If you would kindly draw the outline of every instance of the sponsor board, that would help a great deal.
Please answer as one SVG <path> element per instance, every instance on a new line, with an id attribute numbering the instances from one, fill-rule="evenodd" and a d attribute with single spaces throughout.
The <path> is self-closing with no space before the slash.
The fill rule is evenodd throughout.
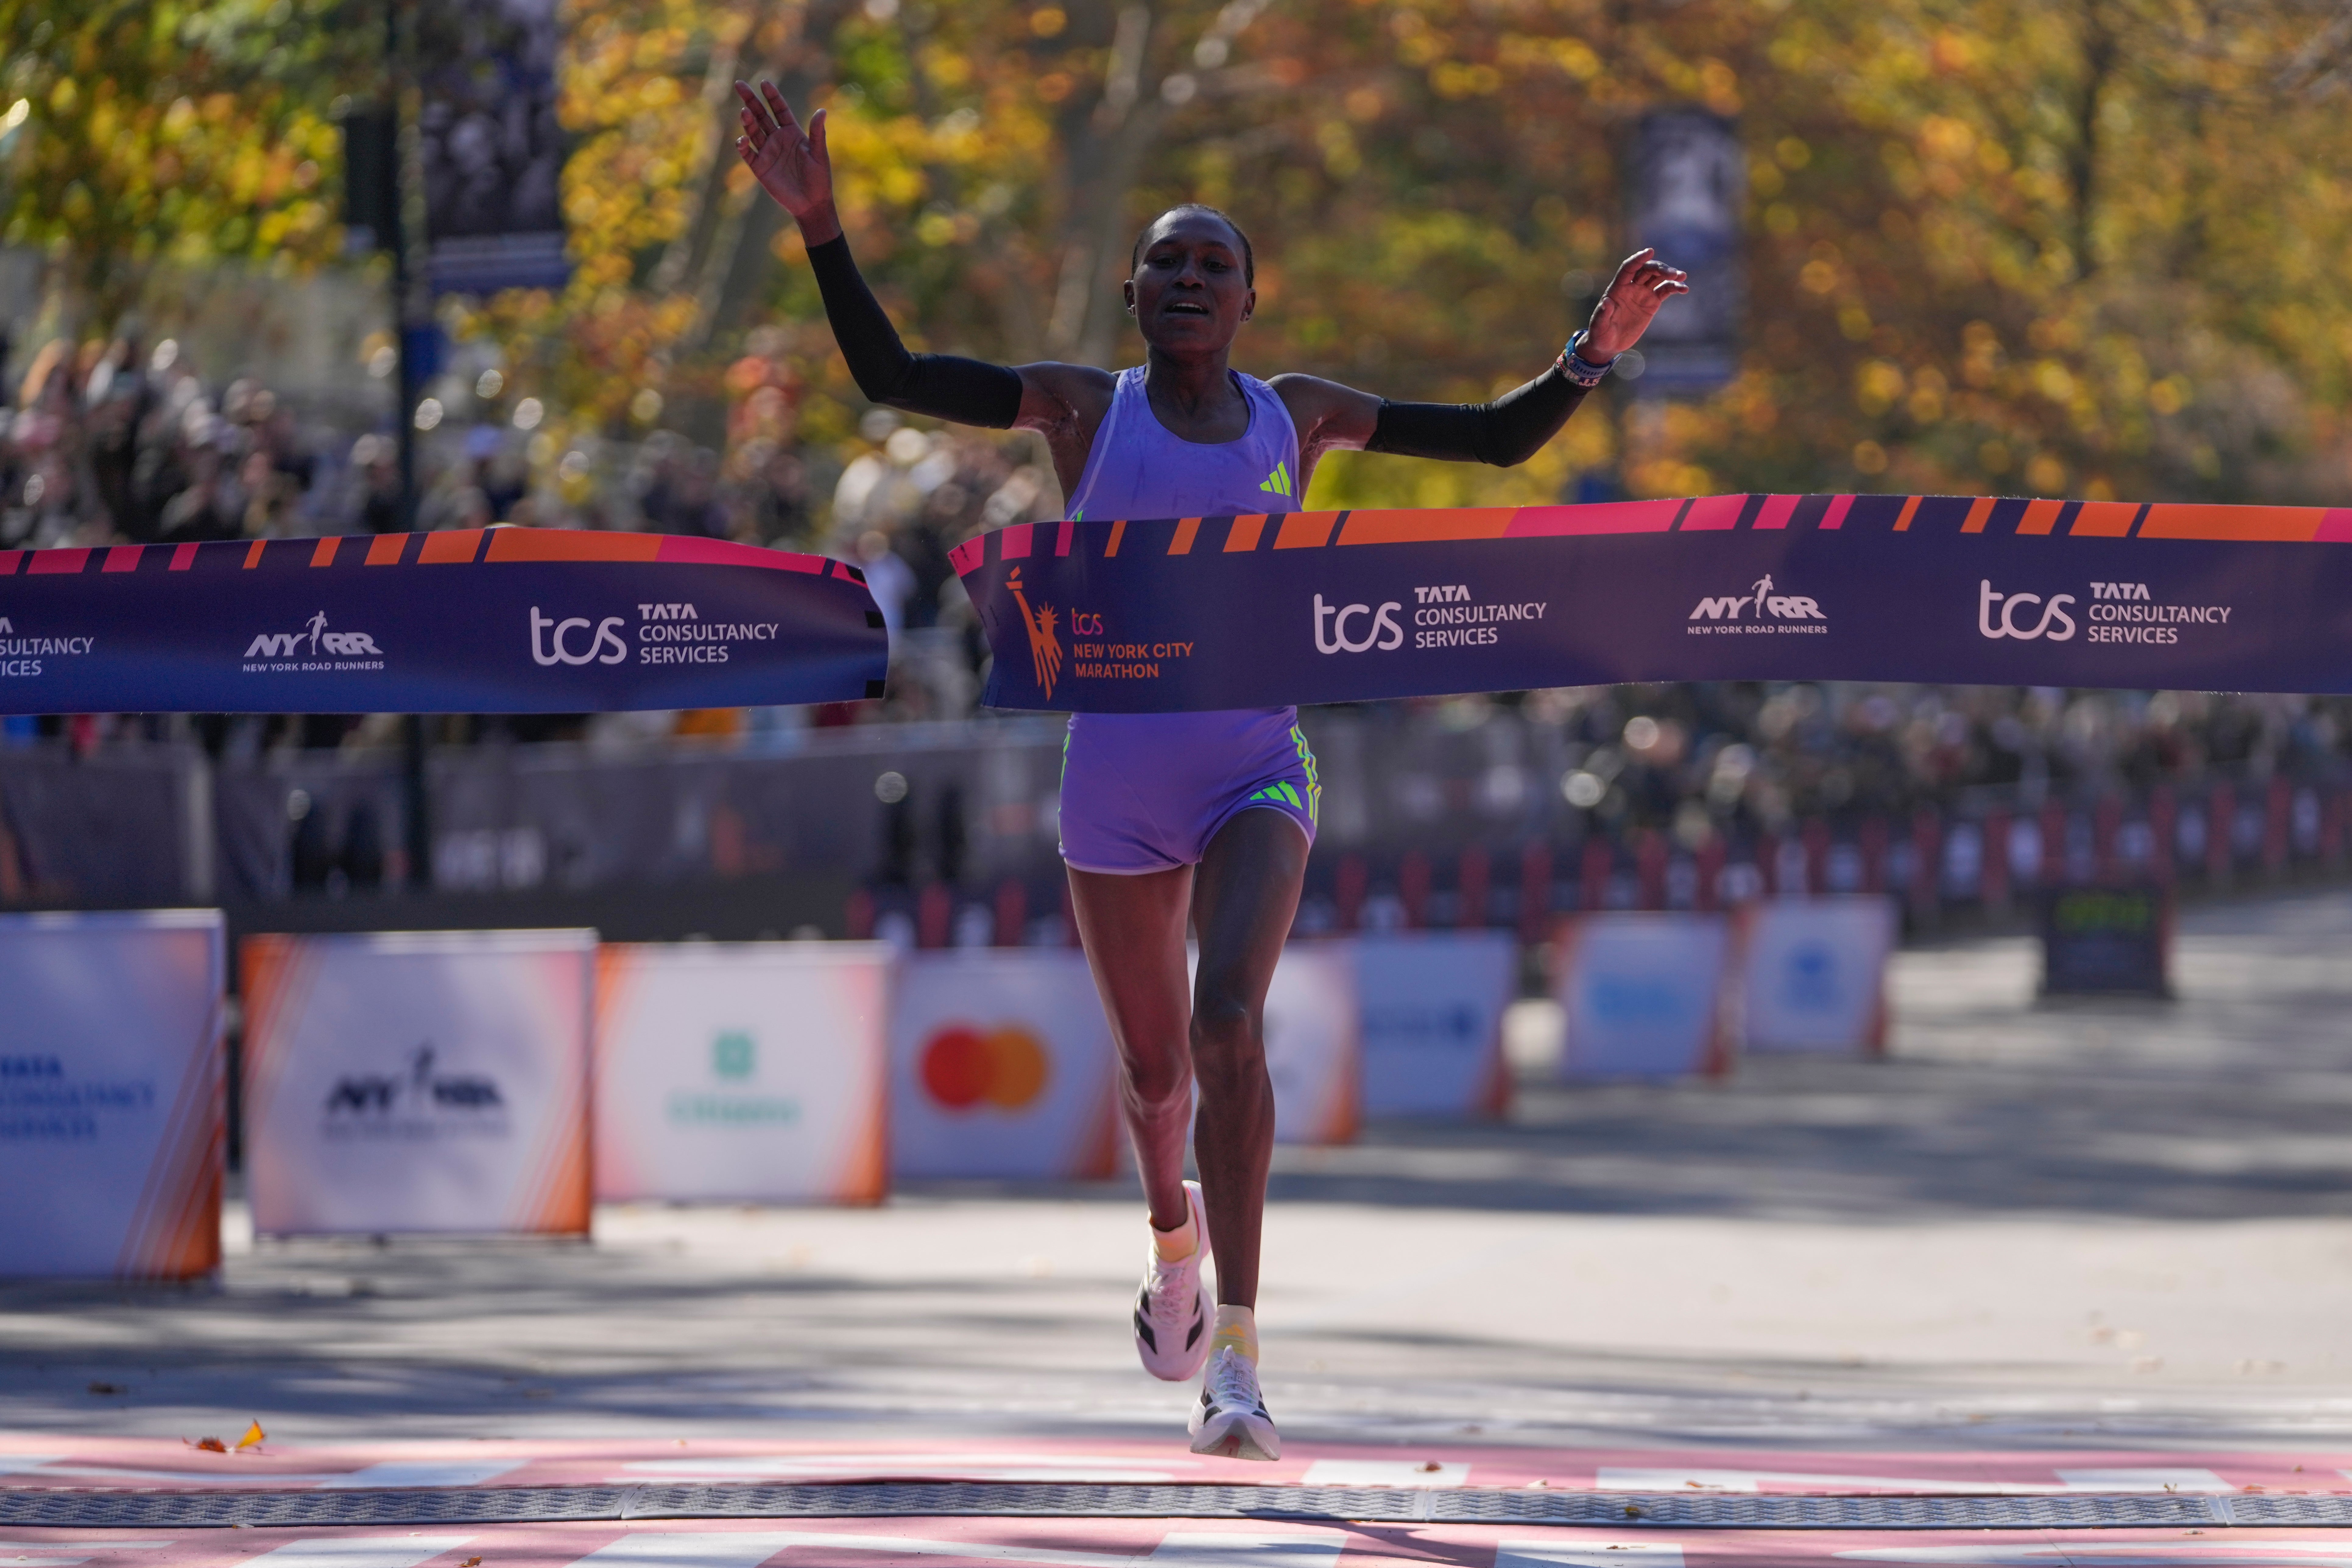
<path id="1" fill-rule="evenodd" d="M 2352 667 L 2338 658 L 2340 606 L 2352 596 L 2352 508 L 2251 508 L 1957 497 L 1738 495 L 1587 505 L 1015 524 L 968 542 L 951 553 L 996 651 L 986 700 L 998 707 L 1100 711 L 1198 710 L 1628 681 L 1733 679 L 1909 680 L 2318 692 L 2352 690 Z"/>
<path id="2" fill-rule="evenodd" d="M 1660 1079 L 1727 1072 L 1732 1063 L 1725 992 L 1729 971 L 1729 933 L 1723 916 L 1676 912 L 1610 912 L 1571 916 L 1563 921 L 1554 959 L 1554 994 L 1565 1012 L 1565 1043 L 1560 1071 L 1566 1080 Z"/>
<path id="3" fill-rule="evenodd" d="M 1353 938 L 1358 1001 L 1362 1036 L 1362 1103 L 1367 1117 L 1465 1117 L 1500 1114 L 1507 1102 L 1508 1080 L 1501 1051 L 1501 1014 L 1516 993 L 1518 943 L 1510 932 L 1481 931 Z"/>
<path id="4" fill-rule="evenodd" d="M 890 1031 L 891 1164 L 895 1175 L 918 1178 L 1096 1178 L 1111 1174 L 1122 1137 L 1116 1100 L 1117 1068 L 1111 1037 L 1086 959 L 1075 950 L 998 948 L 916 953 L 903 961 L 896 980 Z"/>
<path id="5" fill-rule="evenodd" d="M 216 1270 L 226 1125 L 221 1025 L 226 968 L 226 927 L 218 910 L 0 915 L 0 1277 L 187 1280 Z"/>
<path id="6" fill-rule="evenodd" d="M 551 931 L 247 938 L 242 950 L 247 1020 L 244 1045 L 247 1168 L 255 1226 L 259 1233 L 585 1233 L 589 1216 L 589 1058 L 594 933 Z"/>
<path id="7" fill-rule="evenodd" d="M 598 954 L 594 1121 L 597 1197 L 606 1200 L 878 1203 L 887 1195 L 885 1032 L 894 951 L 883 942 L 606 944 Z"/>
<path id="8" fill-rule="evenodd" d="M 1886 1036 L 1885 969 L 1898 933 L 1899 919 L 1894 900 L 1880 896 L 1765 900 L 1744 905 L 1734 916 L 1741 1048 L 1753 1053 L 1883 1054 Z"/>
<path id="9" fill-rule="evenodd" d="M 2160 886 L 2137 885 L 2118 887 L 2073 887 L 2046 889 L 2042 894 L 2040 913 L 2044 963 L 2040 991 L 2045 995 L 2120 994 L 2169 996 L 2172 913 L 2169 896 Z"/>

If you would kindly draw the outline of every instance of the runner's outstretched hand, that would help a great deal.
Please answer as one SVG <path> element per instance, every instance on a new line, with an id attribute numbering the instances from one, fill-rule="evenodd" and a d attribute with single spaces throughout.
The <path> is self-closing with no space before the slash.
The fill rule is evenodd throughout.
<path id="1" fill-rule="evenodd" d="M 1666 299 L 1689 291 L 1687 274 L 1659 260 L 1653 249 L 1643 248 L 1623 260 L 1595 308 L 1590 322 L 1588 344 L 1579 353 L 1590 363 L 1598 364 L 1635 345 Z"/>
<path id="2" fill-rule="evenodd" d="M 762 80 L 757 91 L 740 79 L 733 84 L 741 105 L 739 117 L 744 132 L 736 141 L 736 149 L 764 191 L 800 221 L 810 244 L 823 243 L 839 232 L 833 210 L 831 169 L 826 143 L 826 110 L 816 110 L 804 132 L 775 84 Z"/>

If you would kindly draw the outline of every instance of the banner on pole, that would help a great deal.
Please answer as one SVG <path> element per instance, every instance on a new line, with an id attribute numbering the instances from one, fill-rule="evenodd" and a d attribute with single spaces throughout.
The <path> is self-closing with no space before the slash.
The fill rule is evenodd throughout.
<path id="1" fill-rule="evenodd" d="M 500 528 L 418 534 L 0 552 L 0 712 L 550 712 L 767 705 L 854 700 L 879 694 L 887 662 L 887 631 L 859 572 L 820 557 L 680 536 Z"/>
<path id="2" fill-rule="evenodd" d="M 219 910 L 0 915 L 0 1277 L 176 1280 L 200 1278 L 217 1269 L 226 1116 L 221 1030 L 226 940 Z"/>
<path id="3" fill-rule="evenodd" d="M 887 1195 L 885 1028 L 893 951 L 884 942 L 608 944 L 599 951 L 594 1110 L 595 1190 L 599 1199 L 873 1204 Z"/>
<path id="4" fill-rule="evenodd" d="M 1013 524 L 967 542 L 951 552 L 995 653 L 984 700 L 997 708 L 1143 712 L 1383 700 L 1406 696 L 1674 679 L 1827 679 L 2316 692 L 2352 692 L 2352 510 L 1951 497 L 1749 494 L 1581 505 Z"/>
<path id="5" fill-rule="evenodd" d="M 1745 906 L 1735 917 L 1743 1050 L 1763 1053 L 1883 1054 L 1886 1037 L 1885 971 L 1900 925 L 1894 900 L 1880 896 L 1763 900 Z"/>
<path id="6" fill-rule="evenodd" d="M 425 265 L 433 291 L 485 294 L 509 288 L 562 289 L 571 279 L 560 184 L 569 142 L 559 121 L 560 22 L 555 0 L 504 0 L 494 5 L 455 0 L 427 0 L 415 11 L 422 104 L 418 127 L 428 244 Z"/>
<path id="7" fill-rule="evenodd" d="M 1560 1072 L 1566 1079 L 1659 1079 L 1727 1072 L 1732 1063 L 1724 1007 L 1729 940 L 1723 916 L 1676 912 L 1612 912 L 1571 916 L 1563 921 L 1555 953 L 1555 994 L 1565 1012 L 1565 1046 Z"/>
<path id="8" fill-rule="evenodd" d="M 891 1167 L 896 1175 L 920 1178 L 1092 1179 L 1111 1175 L 1120 1143 L 1116 1058 L 1108 1026 L 1084 955 L 1066 949 L 988 949 L 918 953 L 904 961 L 897 978 L 890 1032 Z"/>
<path id="9" fill-rule="evenodd" d="M 1355 938 L 1357 991 L 1362 1034 L 1362 1109 L 1367 1117 L 1462 1117 L 1499 1115 L 1507 1104 L 1508 1080 L 1501 1047 L 1501 1015 L 1516 992 L 1517 942 L 1507 931 L 1474 931 Z"/>
<path id="10" fill-rule="evenodd" d="M 595 933 L 587 930 L 248 937 L 244 944 L 246 1162 L 255 1227 L 259 1233 L 585 1233 L 590 1223 L 589 1077 Z"/>
<path id="11" fill-rule="evenodd" d="M 1738 328 L 1746 314 L 1746 279 L 1740 244 L 1741 217 L 1749 205 L 1751 187 L 1736 122 L 1702 109 L 1654 110 L 1636 123 L 1627 160 L 1628 225 L 1633 245 L 1654 248 L 1661 258 L 1689 273 L 1690 293 L 1665 301 L 1638 349 L 1638 395 L 1710 392 L 1734 379 L 1738 370 Z"/>

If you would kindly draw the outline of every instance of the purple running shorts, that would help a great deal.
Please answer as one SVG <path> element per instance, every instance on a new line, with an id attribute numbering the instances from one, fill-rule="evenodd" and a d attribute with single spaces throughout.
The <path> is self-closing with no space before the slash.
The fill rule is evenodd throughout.
<path id="1" fill-rule="evenodd" d="M 1146 874 L 1199 862 L 1214 834 L 1242 810 L 1270 809 L 1288 816 L 1313 844 L 1321 789 L 1315 760 L 1292 708 L 1160 714 L 1076 714 L 1070 718 L 1066 739 L 1059 815 L 1061 852 L 1066 863 L 1083 871 L 1121 875 Z"/>

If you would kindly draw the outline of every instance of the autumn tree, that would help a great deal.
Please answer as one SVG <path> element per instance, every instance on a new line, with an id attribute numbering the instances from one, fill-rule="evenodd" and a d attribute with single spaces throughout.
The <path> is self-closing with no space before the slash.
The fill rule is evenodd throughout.
<path id="1" fill-rule="evenodd" d="M 519 385 L 546 400 L 549 461 L 576 436 L 636 437 L 663 425 L 712 446 L 741 428 L 744 400 L 789 389 L 801 439 L 847 444 L 863 407 L 834 352 L 790 222 L 755 193 L 732 155 L 734 78 L 773 77 L 800 109 L 828 108 L 851 239 L 910 342 L 1003 358 L 1132 359 L 1116 288 L 1135 228 L 1162 204 L 1197 198 L 1228 207 L 1257 243 L 1263 307 L 1236 356 L 1252 371 L 1315 370 L 1395 396 L 1480 398 L 1539 369 L 1624 247 L 1623 148 L 1650 110 L 1696 104 L 1737 119 L 1751 168 L 1746 359 L 1736 381 L 1710 397 L 1671 405 L 1616 385 L 1533 463 L 1508 472 L 1353 455 L 1324 465 L 1314 500 L 1434 504 L 1549 499 L 1582 469 L 1614 463 L 1635 490 L 1883 488 L 2340 500 L 2352 480 L 2342 410 L 2352 374 L 2352 121 L 2343 113 L 2352 27 L 2330 0 L 571 0 L 562 98 L 575 145 L 563 182 L 577 270 L 563 291 L 507 295 L 457 312 L 458 331 L 499 336 Z M 56 247 L 101 312 L 129 297 L 156 258 L 325 258 L 334 247 L 329 76 L 378 37 L 329 0 L 0 0 L 1 180 L 10 240 Z"/>
<path id="2" fill-rule="evenodd" d="M 309 266 L 333 255 L 339 240 L 339 156 L 331 105 L 343 83 L 366 70 L 379 33 L 358 28 L 343 0 L 0 0 L 0 239 L 57 256 L 73 308 L 103 329 L 135 300 L 151 269 L 161 261 L 199 265 L 226 259 Z"/>

